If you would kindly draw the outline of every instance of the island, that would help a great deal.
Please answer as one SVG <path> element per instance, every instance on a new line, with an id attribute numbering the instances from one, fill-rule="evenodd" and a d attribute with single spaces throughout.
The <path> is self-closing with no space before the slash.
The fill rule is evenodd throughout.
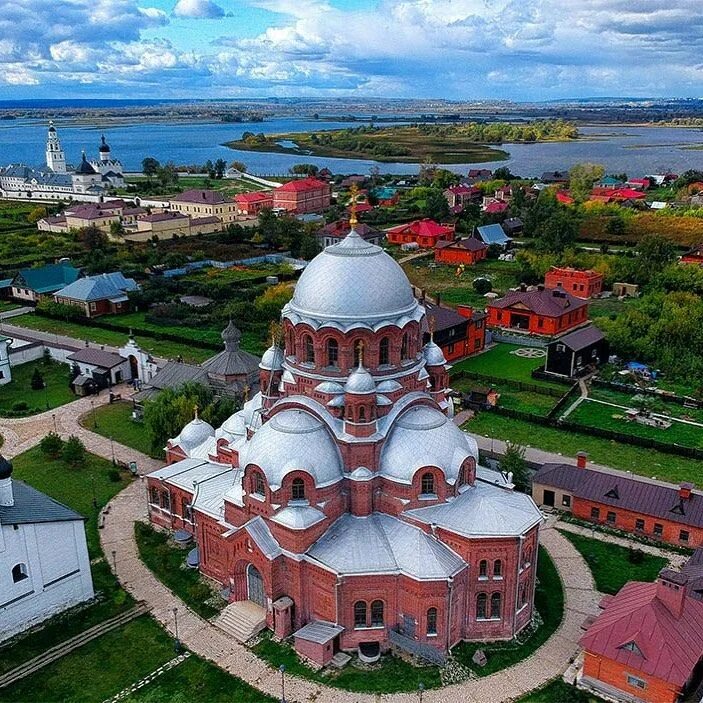
<path id="1" fill-rule="evenodd" d="M 415 163 L 428 161 L 441 164 L 500 161 L 508 158 L 509 153 L 494 146 L 506 143 L 533 143 L 545 141 L 569 141 L 580 137 L 575 124 L 561 120 L 537 120 L 523 123 L 498 122 L 450 124 L 421 124 L 386 126 L 366 125 L 344 129 L 274 134 L 245 132 L 239 140 L 226 142 L 225 146 L 236 150 L 285 153 L 311 156 L 345 158 L 362 158 L 385 162 Z"/>

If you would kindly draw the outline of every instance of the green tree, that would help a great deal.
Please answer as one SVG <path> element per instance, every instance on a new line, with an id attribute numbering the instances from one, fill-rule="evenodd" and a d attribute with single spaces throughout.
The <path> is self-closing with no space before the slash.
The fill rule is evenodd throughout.
<path id="1" fill-rule="evenodd" d="M 494 179 L 509 181 L 513 180 L 516 178 L 507 166 L 503 166 L 496 169 L 493 174 Z"/>
<path id="2" fill-rule="evenodd" d="M 31 377 L 30 383 L 32 390 L 42 390 L 45 386 L 44 378 L 39 369 L 35 367 Z"/>
<path id="3" fill-rule="evenodd" d="M 58 434 L 54 432 L 50 432 L 41 439 L 40 444 L 40 448 L 43 454 L 44 454 L 52 459 L 57 459 L 62 454 L 64 443 Z"/>
<path id="4" fill-rule="evenodd" d="M 151 181 L 152 178 L 157 175 L 157 173 L 160 167 L 160 164 L 158 160 L 152 157 L 147 157 L 142 160 L 142 173 L 146 176 L 148 181 Z"/>
<path id="5" fill-rule="evenodd" d="M 571 194 L 577 203 L 581 203 L 587 200 L 595 183 L 599 181 L 604 177 L 605 169 L 601 164 L 587 163 L 573 165 L 569 172 L 569 186 Z"/>
<path id="6" fill-rule="evenodd" d="M 439 222 L 445 220 L 449 215 L 449 206 L 442 190 L 435 188 L 429 188 L 427 194 L 423 211 L 425 216 Z"/>
<path id="7" fill-rule="evenodd" d="M 515 486 L 518 490 L 525 492 L 529 486 L 529 472 L 525 458 L 526 452 L 526 448 L 518 444 L 507 442 L 505 452 L 500 462 L 500 467 L 503 472 L 508 473 L 512 473 L 512 479 Z"/>
<path id="8" fill-rule="evenodd" d="M 120 221 L 115 221 L 110 224 L 110 232 L 111 236 L 116 237 L 120 237 L 124 236 L 125 232 L 124 227 Z"/>
<path id="9" fill-rule="evenodd" d="M 305 163 L 295 164 L 289 169 L 292 174 L 299 175 L 315 176 L 319 172 L 319 168 L 315 164 Z"/>
<path id="10" fill-rule="evenodd" d="M 230 163 L 230 167 L 239 171 L 242 173 L 246 173 L 247 169 L 247 165 L 244 162 L 236 160 Z"/>
<path id="11" fill-rule="evenodd" d="M 218 158 L 214 164 L 215 177 L 218 179 L 222 179 L 226 170 L 227 166 L 226 162 L 223 158 Z"/>
<path id="12" fill-rule="evenodd" d="M 46 207 L 42 206 L 35 206 L 27 215 L 27 221 L 33 224 L 37 222 L 48 215 Z"/>
<path id="13" fill-rule="evenodd" d="M 65 443 L 62 452 L 62 458 L 65 463 L 70 465 L 76 467 L 84 462 L 86 457 L 86 450 L 84 444 L 77 436 L 71 435 Z"/>
<path id="14" fill-rule="evenodd" d="M 573 245 L 577 238 L 578 234 L 578 222 L 576 214 L 567 208 L 559 208 L 541 224 L 539 237 L 537 243 L 537 248 L 543 251 L 558 253 L 562 253 L 567 248 Z"/>

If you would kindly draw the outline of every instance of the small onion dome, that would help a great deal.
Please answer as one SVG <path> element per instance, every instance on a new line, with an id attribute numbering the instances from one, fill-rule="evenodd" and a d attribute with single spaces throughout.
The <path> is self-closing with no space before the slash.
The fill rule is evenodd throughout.
<path id="1" fill-rule="evenodd" d="M 362 394 L 375 393 L 376 385 L 372 375 L 361 365 L 360 365 L 352 371 L 347 380 L 344 387 L 345 393 L 358 394 Z"/>
<path id="2" fill-rule="evenodd" d="M 211 425 L 198 417 L 196 417 L 184 427 L 175 442 L 185 450 L 189 450 L 202 444 L 206 440 L 215 435 L 215 431 Z"/>
<path id="3" fill-rule="evenodd" d="M 101 143 L 99 147 L 99 152 L 104 153 L 110 152 L 110 148 L 108 144 L 107 145 L 105 137 L 103 134 L 101 138 Z"/>
<path id="4" fill-rule="evenodd" d="M 227 350 L 232 350 L 237 351 L 241 337 L 241 332 L 233 323 L 231 319 L 230 319 L 229 323 L 221 333 L 221 337 Z"/>
<path id="5" fill-rule="evenodd" d="M 0 455 L 0 480 L 7 479 L 11 477 L 13 471 L 13 467 L 12 462 Z"/>
<path id="6" fill-rule="evenodd" d="M 49 121 L 49 125 L 48 132 L 51 133 L 55 133 L 56 131 L 53 121 Z"/>
<path id="7" fill-rule="evenodd" d="M 431 339 L 423 348 L 423 353 L 427 366 L 443 366 L 446 364 L 446 360 L 440 347 Z"/>
<path id="8" fill-rule="evenodd" d="M 282 369 L 284 356 L 281 347 L 273 343 L 266 351 L 262 357 L 259 368 L 266 370 L 276 371 Z"/>

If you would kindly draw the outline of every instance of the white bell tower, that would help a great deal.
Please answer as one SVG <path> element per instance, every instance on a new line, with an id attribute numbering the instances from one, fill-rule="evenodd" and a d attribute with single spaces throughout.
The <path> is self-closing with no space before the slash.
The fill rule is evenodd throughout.
<path id="1" fill-rule="evenodd" d="M 46 163 L 48 168 L 55 173 L 62 174 L 67 173 L 66 166 L 65 155 L 63 150 L 55 128 L 51 120 L 49 125 L 46 149 Z"/>

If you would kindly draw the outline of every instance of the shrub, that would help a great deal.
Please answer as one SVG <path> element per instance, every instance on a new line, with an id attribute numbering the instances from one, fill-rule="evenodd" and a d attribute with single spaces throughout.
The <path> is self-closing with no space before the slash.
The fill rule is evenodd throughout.
<path id="1" fill-rule="evenodd" d="M 11 410 L 18 413 L 27 412 L 29 409 L 29 404 L 23 401 L 19 401 L 12 404 Z"/>
<path id="2" fill-rule="evenodd" d="M 45 386 L 43 375 L 41 373 L 38 368 L 35 368 L 32 375 L 30 383 L 32 390 L 42 390 Z"/>
<path id="3" fill-rule="evenodd" d="M 119 470 L 114 468 L 108 471 L 108 477 L 111 482 L 118 483 L 121 481 L 121 475 Z"/>
<path id="4" fill-rule="evenodd" d="M 645 556 L 644 552 L 640 549 L 635 549 L 630 547 L 628 550 L 628 561 L 633 564 L 639 564 L 643 562 Z"/>
<path id="5" fill-rule="evenodd" d="M 84 445 L 80 439 L 75 435 L 71 435 L 63 447 L 62 456 L 64 462 L 74 467 L 84 462 L 86 454 L 86 450 Z"/>
<path id="6" fill-rule="evenodd" d="M 40 448 L 43 453 L 53 459 L 55 459 L 59 457 L 63 451 L 64 443 L 58 434 L 54 432 L 51 432 L 40 440 Z"/>
<path id="7" fill-rule="evenodd" d="M 490 280 L 486 278 L 480 277 L 473 280 L 473 287 L 475 292 L 482 295 L 486 294 L 492 290 L 492 284 Z"/>

